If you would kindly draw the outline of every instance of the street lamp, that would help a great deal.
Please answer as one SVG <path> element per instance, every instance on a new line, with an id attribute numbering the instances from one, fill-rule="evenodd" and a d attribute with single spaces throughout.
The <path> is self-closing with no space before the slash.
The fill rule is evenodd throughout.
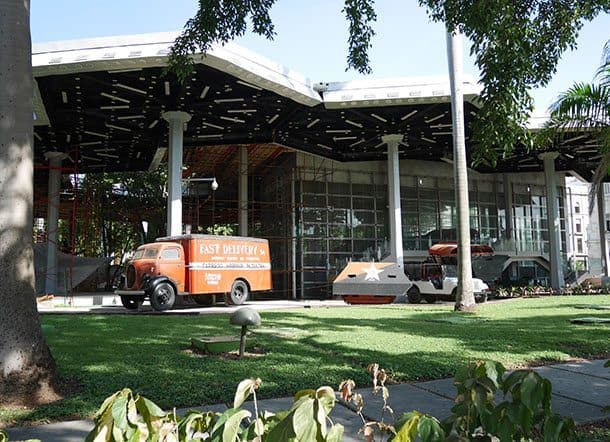
<path id="1" fill-rule="evenodd" d="M 211 182 L 210 186 L 212 191 L 216 191 L 219 187 L 219 185 L 215 177 L 202 177 L 196 178 L 192 177 L 186 179 L 187 184 L 187 188 L 189 186 L 191 182 Z"/>

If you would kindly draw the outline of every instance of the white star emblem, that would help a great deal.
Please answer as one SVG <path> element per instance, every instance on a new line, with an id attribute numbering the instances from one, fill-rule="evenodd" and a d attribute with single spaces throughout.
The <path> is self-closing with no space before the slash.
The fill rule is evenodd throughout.
<path id="1" fill-rule="evenodd" d="M 364 279 L 366 281 L 380 281 L 379 274 L 383 272 L 383 270 L 378 269 L 373 265 L 375 264 L 371 263 L 370 267 L 365 269 L 366 275 Z"/>

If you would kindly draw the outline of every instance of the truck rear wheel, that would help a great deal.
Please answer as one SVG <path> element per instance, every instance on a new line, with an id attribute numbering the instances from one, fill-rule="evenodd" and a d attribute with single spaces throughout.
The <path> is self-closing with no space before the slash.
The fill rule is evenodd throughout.
<path id="1" fill-rule="evenodd" d="M 150 296 L 150 301 L 153 308 L 157 311 L 163 311 L 171 309 L 174 305 L 176 297 L 175 291 L 173 287 L 170 283 L 166 282 L 162 282 L 157 285 L 153 291 Z"/>
<path id="2" fill-rule="evenodd" d="M 139 307 L 143 302 L 143 297 L 135 296 L 121 296 L 121 302 L 123 306 L 127 309 L 132 310 L 137 310 Z"/>
<path id="3" fill-rule="evenodd" d="M 407 292 L 407 298 L 410 304 L 418 304 L 421 302 L 422 298 L 419 288 L 415 286 L 412 286 Z"/>
<path id="4" fill-rule="evenodd" d="M 225 297 L 225 302 L 229 305 L 241 305 L 247 300 L 249 292 L 248 286 L 245 281 L 241 280 L 236 280 L 233 284 L 229 293 Z"/>

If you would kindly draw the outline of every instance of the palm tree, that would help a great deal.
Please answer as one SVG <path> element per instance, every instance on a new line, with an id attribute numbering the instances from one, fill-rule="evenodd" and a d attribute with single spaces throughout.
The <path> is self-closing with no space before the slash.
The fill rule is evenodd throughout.
<path id="1" fill-rule="evenodd" d="M 609 171 L 610 161 L 610 39 L 604 47 L 602 65 L 598 70 L 593 83 L 576 83 L 566 91 L 560 94 L 557 100 L 550 108 L 551 118 L 547 126 L 553 136 L 561 137 L 568 134 L 572 131 L 586 129 L 598 142 L 602 157 L 593 177 L 589 198 L 590 202 L 589 207 L 593 207 L 593 203 Z"/>

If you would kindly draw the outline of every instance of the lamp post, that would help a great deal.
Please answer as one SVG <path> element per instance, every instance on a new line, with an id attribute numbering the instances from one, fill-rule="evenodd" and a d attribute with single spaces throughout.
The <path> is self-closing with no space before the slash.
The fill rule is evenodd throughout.
<path id="1" fill-rule="evenodd" d="M 215 177 L 200 177 L 198 178 L 193 177 L 185 179 L 187 186 L 192 182 L 211 182 L 211 190 L 216 191 L 219 187 L 219 185 Z"/>
<path id="2" fill-rule="evenodd" d="M 192 182 L 210 182 L 210 189 L 214 192 L 220 187 L 215 177 L 191 177 L 183 180 L 185 182 L 187 190 L 191 183 Z M 199 194 L 200 193 L 196 192 L 196 198 L 197 204 L 196 202 L 197 218 L 196 216 L 197 222 L 197 230 L 199 227 Z"/>

